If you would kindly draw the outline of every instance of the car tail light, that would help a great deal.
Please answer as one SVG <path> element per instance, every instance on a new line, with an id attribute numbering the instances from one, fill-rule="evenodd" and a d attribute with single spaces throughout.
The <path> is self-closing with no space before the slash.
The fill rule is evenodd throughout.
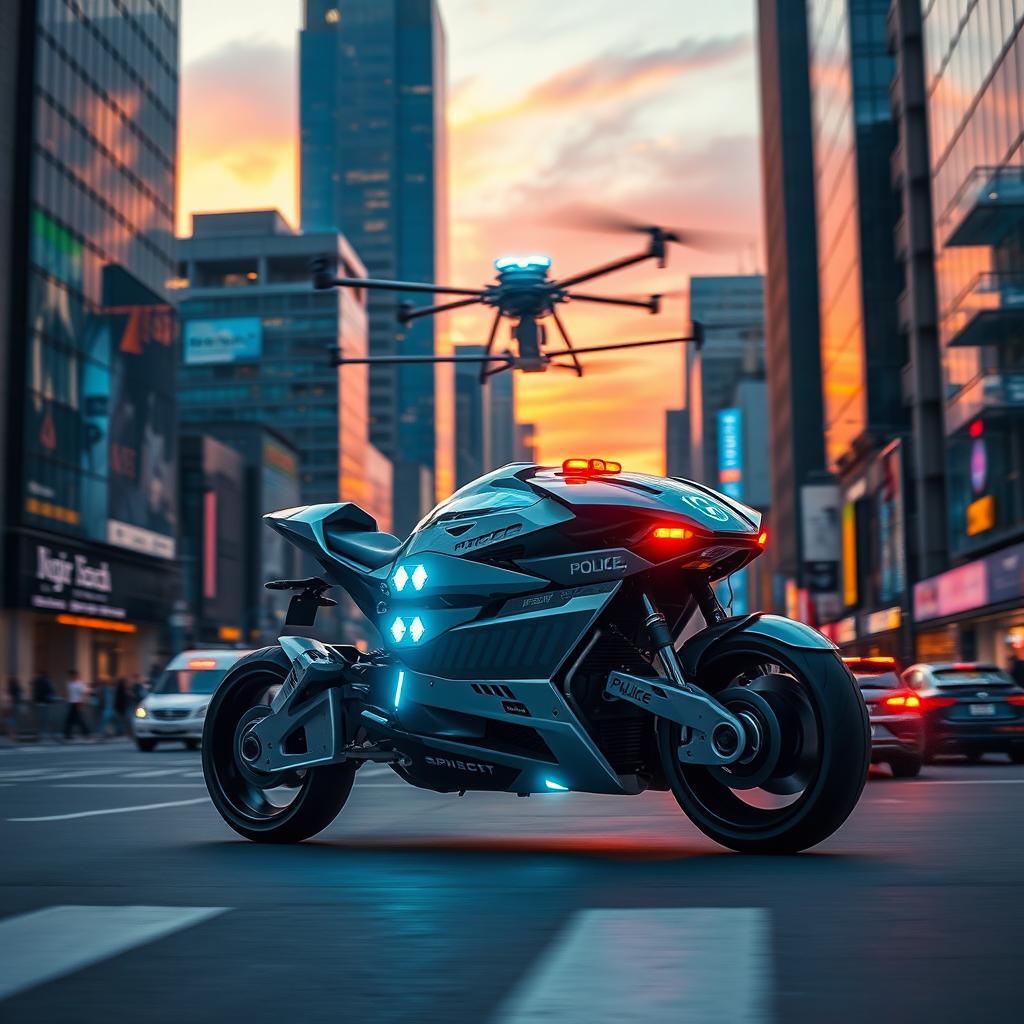
<path id="1" fill-rule="evenodd" d="M 654 528 L 652 536 L 657 539 L 687 540 L 692 538 L 694 535 L 693 531 L 685 528 L 672 526 L 664 526 Z"/>
<path id="2" fill-rule="evenodd" d="M 920 710 L 922 703 L 921 699 L 914 693 L 909 691 L 892 694 L 881 701 L 882 706 L 888 709 L 900 710 Z"/>
<path id="3" fill-rule="evenodd" d="M 957 697 L 923 697 L 921 701 L 922 710 L 932 710 L 953 707 L 957 702 Z"/>
<path id="4" fill-rule="evenodd" d="M 1007 697 L 1007 703 L 1016 706 L 1024 706 L 1024 693 L 1020 694 L 1014 694 Z"/>

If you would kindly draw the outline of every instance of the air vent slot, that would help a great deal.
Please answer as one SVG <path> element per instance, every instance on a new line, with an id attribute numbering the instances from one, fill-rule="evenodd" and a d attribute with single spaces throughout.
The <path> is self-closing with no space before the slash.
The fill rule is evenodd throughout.
<path id="1" fill-rule="evenodd" d="M 499 684 L 490 684 L 472 683 L 471 686 L 474 691 L 480 694 L 484 694 L 497 697 L 505 697 L 515 699 L 515 695 L 511 688 L 505 685 Z"/>

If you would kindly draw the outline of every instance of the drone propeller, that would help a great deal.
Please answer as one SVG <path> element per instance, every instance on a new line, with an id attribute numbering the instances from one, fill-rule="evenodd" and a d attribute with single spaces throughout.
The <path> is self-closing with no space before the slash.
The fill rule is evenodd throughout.
<path id="1" fill-rule="evenodd" d="M 707 229 L 694 229 L 644 223 L 616 212 L 585 204 L 571 204 L 547 219 L 551 223 L 568 228 L 613 234 L 645 234 L 658 237 L 665 241 L 703 250 L 730 250 L 749 243 L 750 239 L 734 233 Z"/>

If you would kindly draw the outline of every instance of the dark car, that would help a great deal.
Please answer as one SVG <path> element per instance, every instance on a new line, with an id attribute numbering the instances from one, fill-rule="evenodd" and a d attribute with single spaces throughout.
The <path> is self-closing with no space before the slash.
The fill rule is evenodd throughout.
<path id="1" fill-rule="evenodd" d="M 888 763 L 894 777 L 912 777 L 920 773 L 924 752 L 924 733 L 919 697 L 903 683 L 900 677 L 895 659 L 891 657 L 878 656 L 874 657 L 848 657 L 843 659 L 856 678 L 869 713 L 872 744 L 872 763 Z"/>
<path id="2" fill-rule="evenodd" d="M 1024 763 L 1024 689 L 1016 685 L 1009 674 L 993 664 L 963 663 L 915 664 L 903 672 L 903 681 L 920 699 L 925 731 L 925 755 L 927 760 L 944 753 L 962 754 L 976 762 L 987 752 L 1007 753 L 1014 763 Z"/>

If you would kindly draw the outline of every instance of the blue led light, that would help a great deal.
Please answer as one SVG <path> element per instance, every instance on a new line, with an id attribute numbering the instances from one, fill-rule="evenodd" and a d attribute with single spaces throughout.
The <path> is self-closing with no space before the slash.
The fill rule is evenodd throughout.
<path id="1" fill-rule="evenodd" d="M 412 573 L 411 578 L 414 588 L 418 591 L 422 589 L 428 578 L 428 574 L 423 565 L 417 565 Z"/>
<path id="2" fill-rule="evenodd" d="M 497 259 L 494 264 L 496 270 L 501 271 L 513 269 L 548 269 L 551 265 L 551 258 L 537 253 L 523 256 L 508 256 Z"/>
<path id="3" fill-rule="evenodd" d="M 404 680 L 404 671 L 399 671 L 394 700 L 394 705 L 396 709 L 399 707 L 401 698 Z"/>
<path id="4" fill-rule="evenodd" d="M 401 617 L 397 617 L 390 628 L 390 632 L 396 643 L 401 641 L 406 634 L 407 628 L 404 621 Z"/>
<path id="5" fill-rule="evenodd" d="M 400 566 L 393 577 L 392 581 L 397 591 L 401 592 L 404 588 L 409 578 L 407 571 L 404 566 Z"/>
<path id="6" fill-rule="evenodd" d="M 561 784 L 550 779 L 545 780 L 545 785 L 549 790 L 558 791 L 569 791 L 568 787 Z"/>
<path id="7" fill-rule="evenodd" d="M 409 626 L 409 633 L 414 643 L 418 643 L 425 632 L 425 627 L 420 618 L 417 615 L 413 620 Z"/>

